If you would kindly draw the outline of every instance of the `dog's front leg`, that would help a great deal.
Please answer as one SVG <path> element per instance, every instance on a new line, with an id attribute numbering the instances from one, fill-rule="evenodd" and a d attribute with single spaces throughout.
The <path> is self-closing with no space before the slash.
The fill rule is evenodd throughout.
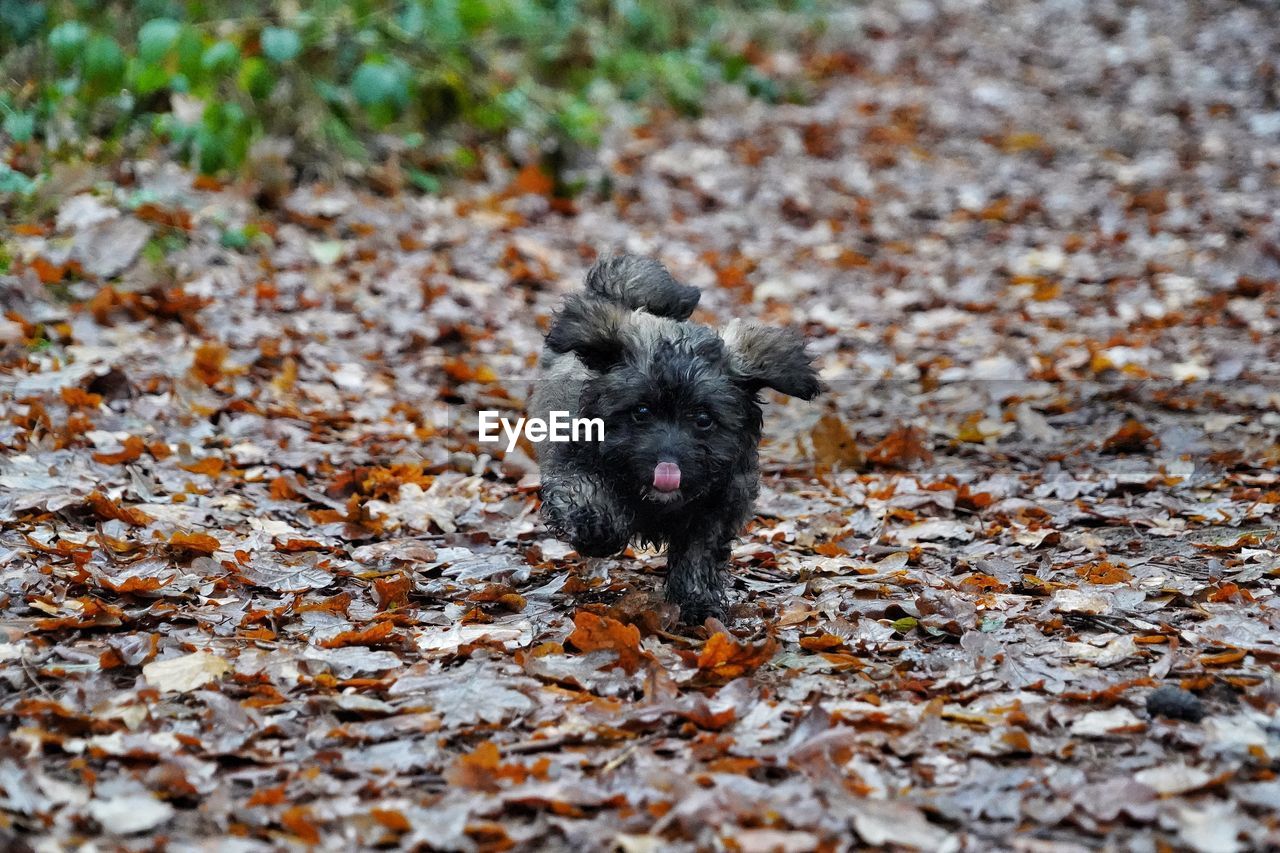
<path id="1" fill-rule="evenodd" d="M 633 518 L 603 480 L 588 475 L 544 476 L 542 487 L 542 512 L 545 523 L 556 536 L 572 545 L 577 552 L 585 556 L 602 557 L 617 554 L 625 548 L 632 536 Z"/>
<path id="2" fill-rule="evenodd" d="M 697 532 L 685 537 L 673 538 L 668 547 L 666 600 L 680 606 L 682 622 L 693 625 L 700 624 L 709 616 L 724 619 L 727 606 L 727 597 L 725 589 L 725 568 L 730 556 L 734 532 L 718 528 L 713 530 Z"/>

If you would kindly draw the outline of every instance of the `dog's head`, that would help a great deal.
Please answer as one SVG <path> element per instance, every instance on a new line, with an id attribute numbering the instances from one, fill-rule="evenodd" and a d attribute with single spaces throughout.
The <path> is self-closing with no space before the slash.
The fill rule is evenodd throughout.
<path id="1" fill-rule="evenodd" d="M 603 470 L 623 496 L 673 507 L 723 487 L 745 465 L 761 435 L 760 390 L 767 387 L 808 401 L 822 389 L 801 337 L 793 331 L 734 321 L 721 337 L 708 327 L 655 316 L 587 296 L 574 296 L 557 317 L 547 337 L 547 347 L 555 353 L 574 353 L 593 373 L 583 387 L 580 416 L 603 418 L 606 434 L 599 451 Z"/>

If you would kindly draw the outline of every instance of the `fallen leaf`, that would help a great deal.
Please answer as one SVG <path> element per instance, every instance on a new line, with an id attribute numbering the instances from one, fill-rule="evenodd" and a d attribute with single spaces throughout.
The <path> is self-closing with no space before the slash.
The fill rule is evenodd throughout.
<path id="1" fill-rule="evenodd" d="M 142 669 L 143 675 L 150 685 L 163 692 L 189 692 L 219 679 L 231 669 L 231 664 L 223 658 L 211 653 L 200 651 L 174 658 L 155 661 L 144 665 Z"/>
<path id="2" fill-rule="evenodd" d="M 126 835 L 152 831 L 169 821 L 175 813 L 174 807 L 150 794 L 139 793 L 102 800 L 98 799 L 92 800 L 88 806 L 89 815 L 108 833 L 115 835 Z"/>
<path id="3" fill-rule="evenodd" d="M 697 664 L 701 680 L 705 683 L 725 683 L 752 673 L 771 658 L 776 650 L 776 643 L 770 638 L 758 644 L 743 644 L 729 634 L 717 632 L 709 638 L 698 655 Z"/>
<path id="4" fill-rule="evenodd" d="M 628 673 L 636 671 L 646 656 L 640 649 L 640 632 L 634 625 L 627 625 L 609 617 L 602 617 L 588 611 L 579 610 L 574 617 L 575 628 L 565 641 L 584 653 L 603 650 L 615 652 L 618 656 L 617 663 Z"/>

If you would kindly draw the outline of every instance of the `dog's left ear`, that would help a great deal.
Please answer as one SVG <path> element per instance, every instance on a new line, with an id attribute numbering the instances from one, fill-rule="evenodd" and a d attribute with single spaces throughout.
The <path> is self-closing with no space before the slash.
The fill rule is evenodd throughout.
<path id="1" fill-rule="evenodd" d="M 754 390 L 767 387 L 800 399 L 811 400 L 825 388 L 811 363 L 811 356 L 806 352 L 804 339 L 793 330 L 734 320 L 724 332 L 723 337 L 729 353 L 731 368 L 738 380 Z"/>
<path id="2" fill-rule="evenodd" d="M 583 295 L 575 295 L 567 300 L 563 308 L 555 317 L 546 338 L 547 348 L 556 353 L 574 352 L 588 368 L 602 373 L 608 372 L 624 358 L 629 338 L 631 323 L 631 311 L 608 301 Z"/>

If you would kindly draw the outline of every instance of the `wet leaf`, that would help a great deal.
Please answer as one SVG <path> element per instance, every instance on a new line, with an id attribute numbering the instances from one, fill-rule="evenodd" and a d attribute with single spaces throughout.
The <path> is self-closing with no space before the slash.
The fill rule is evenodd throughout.
<path id="1" fill-rule="evenodd" d="M 143 675 L 149 684 L 163 692 L 189 692 L 219 679 L 231 669 L 230 663 L 220 656 L 206 652 L 195 652 L 183 656 L 151 662 L 143 666 Z"/>

